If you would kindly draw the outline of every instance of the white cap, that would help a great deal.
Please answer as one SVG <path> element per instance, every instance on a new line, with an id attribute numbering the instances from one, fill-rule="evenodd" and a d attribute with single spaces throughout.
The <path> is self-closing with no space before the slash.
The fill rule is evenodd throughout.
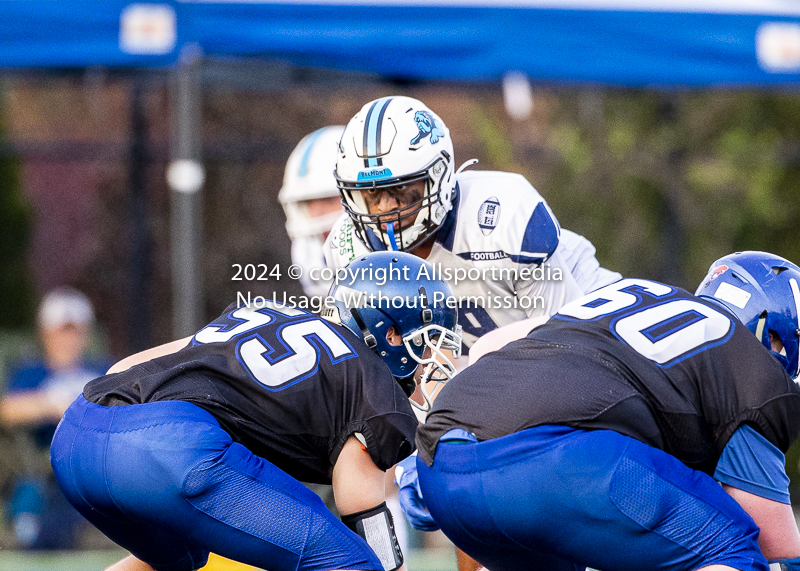
<path id="1" fill-rule="evenodd" d="M 82 326 L 90 324 L 94 318 L 94 312 L 89 298 L 76 289 L 68 287 L 61 287 L 47 293 L 40 304 L 38 314 L 38 325 L 45 329 L 55 329 L 68 324 L 72 324 Z"/>

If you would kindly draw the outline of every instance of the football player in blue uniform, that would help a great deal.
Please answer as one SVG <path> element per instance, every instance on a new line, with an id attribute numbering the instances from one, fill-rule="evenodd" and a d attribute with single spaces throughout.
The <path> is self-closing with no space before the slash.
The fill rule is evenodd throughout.
<path id="1" fill-rule="evenodd" d="M 716 260 L 694 296 L 676 287 L 641 279 L 623 279 L 564 306 L 545 324 L 496 351 L 487 352 L 443 388 L 425 422 L 417 431 L 419 485 L 433 520 L 453 542 L 492 571 L 521 570 L 571 571 L 589 568 L 621 571 L 646 569 L 724 571 L 800 570 L 800 534 L 791 508 L 783 455 L 800 430 L 800 389 L 797 384 L 800 325 L 800 267 L 782 258 L 761 252 L 741 252 Z"/>
<path id="2" fill-rule="evenodd" d="M 68 499 L 87 519 L 132 555 L 110 568 L 116 570 L 189 571 L 203 567 L 210 551 L 227 558 L 272 571 L 345 569 L 379 571 L 401 568 L 402 558 L 384 500 L 384 472 L 413 451 L 417 420 L 407 399 L 419 381 L 449 379 L 455 371 L 444 351 L 458 352 L 460 341 L 456 310 L 441 301 L 453 295 L 447 283 L 436 279 L 378 281 L 374 278 L 400 272 L 416 276 L 424 262 L 410 254 L 376 253 L 354 261 L 348 268 L 358 278 L 330 289 L 336 305 L 326 308 L 325 319 L 299 309 L 267 302 L 260 306 L 229 307 L 224 314 L 194 335 L 129 357 L 89 384 L 63 417 L 53 441 L 51 459 L 58 482 Z M 332 484 L 342 522 L 300 481 Z M 392 303 L 375 303 L 368 296 L 386 295 Z"/>

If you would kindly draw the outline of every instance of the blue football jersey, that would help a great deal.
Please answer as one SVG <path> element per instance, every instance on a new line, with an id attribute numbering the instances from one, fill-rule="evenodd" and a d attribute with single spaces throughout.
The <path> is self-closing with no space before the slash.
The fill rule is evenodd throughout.
<path id="1" fill-rule="evenodd" d="M 711 474 L 729 438 L 741 425 L 750 424 L 784 453 L 800 430 L 800 390 L 780 364 L 742 324 L 720 306 L 675 287 L 640 279 L 624 279 L 565 305 L 548 322 L 525 337 L 479 359 L 443 388 L 417 437 L 421 458 L 431 463 L 439 437 L 454 427 L 474 433 L 479 440 L 488 440 L 540 425 L 558 424 L 586 430 L 603 429 L 616 431 L 669 453 L 691 467 Z"/>
<path id="2" fill-rule="evenodd" d="M 413 438 L 417 420 L 403 391 L 379 356 L 348 330 L 300 309 L 266 302 L 262 308 L 233 306 L 194 336 L 190 344 L 178 352 L 140 364 L 124 372 L 108 375 L 89 383 L 84 390 L 85 399 L 101 405 L 118 405 L 177 400 L 190 402 L 210 412 L 233 439 L 301 481 L 331 484 L 332 469 L 346 440 L 353 434 L 360 434 L 375 465 L 385 471 L 413 451 Z"/>

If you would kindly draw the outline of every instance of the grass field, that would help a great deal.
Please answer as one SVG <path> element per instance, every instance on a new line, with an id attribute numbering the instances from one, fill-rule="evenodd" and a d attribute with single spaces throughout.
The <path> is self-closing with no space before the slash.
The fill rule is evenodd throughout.
<path id="1" fill-rule="evenodd" d="M 42 553 L 29 553 L 14 551 L 0 551 L 0 570 L 5 571 L 101 571 L 106 567 L 125 556 L 127 552 L 115 550 L 95 551 L 56 552 Z M 453 548 L 442 548 L 412 551 L 408 554 L 407 567 L 410 571 L 456 571 L 456 562 Z"/>

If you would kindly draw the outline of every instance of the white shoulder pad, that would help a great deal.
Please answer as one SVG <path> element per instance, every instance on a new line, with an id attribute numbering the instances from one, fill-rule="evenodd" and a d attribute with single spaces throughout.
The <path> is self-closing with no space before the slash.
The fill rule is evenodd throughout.
<path id="1" fill-rule="evenodd" d="M 327 266 L 334 269 L 338 269 L 344 267 L 356 257 L 370 252 L 356 235 L 350 218 L 347 213 L 343 213 L 334 224 L 331 231 L 326 239 L 323 247 L 325 259 Z"/>
<path id="2" fill-rule="evenodd" d="M 542 197 L 523 175 L 492 171 L 465 171 L 458 175 L 459 198 L 456 227 L 452 245 L 453 253 L 465 259 L 473 261 L 494 261 L 507 258 L 516 263 L 529 264 L 540 264 L 551 256 L 558 245 L 560 233 L 559 224 Z"/>

